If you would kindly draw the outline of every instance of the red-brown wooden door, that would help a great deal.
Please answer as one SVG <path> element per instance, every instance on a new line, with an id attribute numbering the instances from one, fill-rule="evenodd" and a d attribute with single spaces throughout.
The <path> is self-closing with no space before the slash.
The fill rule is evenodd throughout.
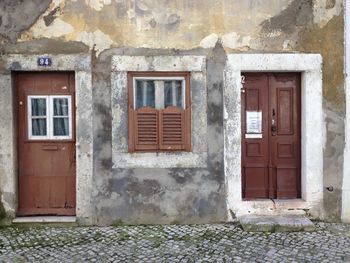
<path id="1" fill-rule="evenodd" d="M 245 73 L 242 93 L 242 190 L 243 198 L 301 198 L 301 170 L 300 149 L 301 145 L 300 138 L 300 73 Z"/>
<path id="2" fill-rule="evenodd" d="M 75 128 L 75 96 L 74 73 L 56 73 L 18 73 L 15 78 L 17 91 L 18 133 L 18 170 L 19 178 L 18 182 L 19 192 L 19 198 L 17 215 L 75 215 L 76 195 Z"/>

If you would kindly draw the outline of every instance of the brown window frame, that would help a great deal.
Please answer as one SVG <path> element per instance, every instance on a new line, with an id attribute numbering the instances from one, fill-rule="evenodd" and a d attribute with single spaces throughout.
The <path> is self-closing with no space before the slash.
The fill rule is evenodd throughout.
<path id="1" fill-rule="evenodd" d="M 159 72 L 131 71 L 127 73 L 128 99 L 128 120 L 129 152 L 192 152 L 191 143 L 191 111 L 190 72 Z M 157 109 L 149 107 L 145 107 L 138 109 L 134 109 L 134 77 L 157 78 L 164 77 L 165 80 L 174 77 L 183 77 L 185 81 L 184 108 L 182 109 L 172 106 L 162 109 Z M 148 145 L 146 144 L 142 145 L 139 143 L 138 130 L 139 116 L 142 114 L 149 116 L 155 121 L 156 125 L 153 129 L 153 135 L 155 139 L 153 143 Z M 171 118 L 166 117 L 171 115 L 180 117 L 177 119 L 181 121 L 181 143 L 177 143 L 171 144 L 170 141 L 166 141 L 166 131 L 169 130 L 164 128 Z M 154 131 L 156 131 L 156 136 L 154 135 Z"/>

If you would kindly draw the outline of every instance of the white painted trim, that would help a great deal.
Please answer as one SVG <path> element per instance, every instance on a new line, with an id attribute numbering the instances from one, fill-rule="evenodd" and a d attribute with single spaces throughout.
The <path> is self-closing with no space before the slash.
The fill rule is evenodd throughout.
<path id="1" fill-rule="evenodd" d="M 323 158 L 324 132 L 325 126 L 323 117 L 322 100 L 322 56 L 317 54 L 229 54 L 224 76 L 224 159 L 228 210 L 233 212 L 238 216 L 246 214 L 266 214 L 299 213 L 306 209 L 315 217 L 322 218 L 323 202 Z M 302 132 L 301 139 L 302 165 L 301 169 L 302 179 L 302 199 L 296 200 L 281 200 L 243 201 L 241 189 L 242 184 L 241 177 L 241 88 L 241 72 L 301 72 L 302 76 L 301 85 L 301 101 L 302 115 L 301 126 Z"/>
<path id="2" fill-rule="evenodd" d="M 49 100 L 48 96 L 38 95 L 31 95 L 27 97 L 27 113 L 28 133 L 28 139 L 31 140 L 42 140 L 49 139 L 49 129 L 50 131 L 49 123 L 48 118 L 49 120 Z M 46 136 L 42 136 L 34 135 L 32 133 L 32 118 L 33 120 L 32 111 L 32 99 L 45 99 L 46 101 L 46 116 L 39 116 L 42 118 L 44 118 L 45 117 L 46 121 Z"/>
<path id="3" fill-rule="evenodd" d="M 50 126 L 49 132 L 50 131 L 49 135 L 49 139 L 54 140 L 68 140 L 72 139 L 72 114 L 71 95 L 50 95 L 49 98 L 49 104 L 50 114 L 49 118 Z M 67 136 L 55 136 L 54 133 L 54 125 L 53 123 L 54 117 L 68 117 L 69 132 Z M 59 99 L 62 98 L 67 98 L 68 100 L 68 116 L 54 116 L 54 105 L 53 100 L 55 99 Z"/>
<path id="4" fill-rule="evenodd" d="M 349 92 L 350 86 L 350 4 L 345 0 L 344 1 L 344 5 L 345 13 L 344 11 L 345 19 L 345 60 L 345 83 L 346 105 L 345 133 L 344 163 L 343 171 L 342 194 L 342 211 L 341 218 L 343 222 L 350 223 L 350 90 Z"/>
<path id="5" fill-rule="evenodd" d="M 152 71 L 195 71 L 199 72 L 201 71 L 205 71 L 206 60 L 206 56 L 194 56 L 187 55 L 183 56 L 112 56 L 112 72 L 125 71 L 150 71 L 150 58 L 152 61 L 152 66 L 151 64 Z"/>
<path id="6" fill-rule="evenodd" d="M 16 119 L 14 113 L 14 104 L 9 102 L 13 101 L 14 95 L 14 88 L 12 84 L 11 71 L 75 71 L 76 101 L 76 192 L 76 216 L 78 221 L 82 224 L 92 224 L 94 221 L 91 204 L 93 161 L 93 140 L 92 105 L 91 56 L 87 54 L 57 55 L 49 54 L 32 55 L 11 54 L 0 57 L 4 63 L 4 67 L 0 71 L 0 119 L 2 123 L 0 126 L 0 184 L 1 200 L 4 206 L 6 212 L 10 217 L 14 217 L 17 209 L 17 198 L 18 194 L 17 187 L 17 162 Z M 38 56 L 47 56 L 52 58 L 52 67 L 41 67 L 37 65 L 37 60 Z"/>
<path id="7" fill-rule="evenodd" d="M 135 110 L 136 108 L 137 103 L 136 90 L 136 81 L 139 80 L 146 80 L 161 81 L 163 82 L 163 85 L 157 86 L 156 82 L 155 85 L 155 108 L 158 109 L 163 109 L 164 107 L 164 82 L 167 81 L 177 80 L 181 80 L 182 90 L 182 101 L 183 109 L 185 109 L 186 103 L 186 89 L 187 89 L 186 85 L 186 81 L 185 77 L 173 77 L 169 76 L 159 77 L 148 77 L 136 76 L 138 77 L 133 77 L 133 106 Z M 157 104 L 157 101 L 161 102 Z M 162 87 L 161 91 L 159 88 Z M 173 99 L 173 104 L 174 102 L 174 97 Z M 174 93 L 174 89 L 172 89 L 173 91 Z M 176 100 L 175 98 L 175 102 L 176 104 Z"/>
<path id="8" fill-rule="evenodd" d="M 72 139 L 72 114 L 71 95 L 29 95 L 27 98 L 27 102 L 28 108 L 27 106 L 28 134 L 28 139 L 31 140 L 68 140 Z M 33 120 L 32 112 L 32 108 L 31 99 L 35 98 L 46 98 L 46 116 L 37 116 L 43 118 L 45 117 L 46 121 L 46 136 L 38 136 L 32 134 L 32 118 Z M 67 136 L 55 136 L 54 134 L 53 121 L 54 117 L 68 117 L 69 128 L 69 132 Z M 53 100 L 59 98 L 57 99 L 64 98 L 68 99 L 68 116 L 54 116 L 54 105 Z"/>

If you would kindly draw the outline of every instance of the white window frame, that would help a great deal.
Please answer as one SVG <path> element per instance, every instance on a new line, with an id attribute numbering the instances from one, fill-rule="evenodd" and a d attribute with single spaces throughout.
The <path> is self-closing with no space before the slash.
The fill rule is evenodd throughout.
<path id="1" fill-rule="evenodd" d="M 50 108 L 50 115 L 49 119 L 50 125 L 50 139 L 58 140 L 71 139 L 72 139 L 72 119 L 71 100 L 71 95 L 51 95 L 49 96 L 50 100 L 49 104 Z M 54 133 L 54 128 L 53 121 L 55 117 L 62 117 L 60 118 L 68 117 L 68 135 L 66 136 L 55 136 Z M 54 116 L 54 105 L 53 100 L 55 99 L 68 99 L 68 116 Z"/>
<path id="2" fill-rule="evenodd" d="M 142 77 L 133 77 L 133 106 L 135 110 L 136 108 L 136 82 L 137 80 L 141 81 L 145 81 L 149 80 L 157 82 L 158 81 L 164 81 L 162 82 L 168 81 L 181 80 L 182 82 L 182 109 L 186 109 L 186 97 L 185 99 L 186 93 L 186 84 L 185 77 L 144 77 L 140 76 Z M 159 84 L 158 86 L 156 82 L 155 84 L 155 108 L 158 109 L 163 109 L 164 107 L 164 85 L 161 85 L 162 88 L 159 88 Z M 159 98 L 162 98 L 162 106 L 160 105 L 159 104 Z"/>
<path id="3" fill-rule="evenodd" d="M 28 108 L 27 108 L 28 128 L 28 138 L 31 140 L 40 140 L 47 139 L 49 135 L 49 124 L 48 120 L 49 116 L 49 96 L 39 95 L 31 95 L 27 97 L 27 102 Z M 35 116 L 43 119 L 45 116 L 46 122 L 46 136 L 34 135 L 32 133 L 32 118 L 33 120 L 32 111 L 32 99 L 45 99 L 46 101 L 46 115 L 44 116 Z"/>
<path id="4" fill-rule="evenodd" d="M 28 139 L 31 140 L 68 140 L 72 139 L 72 112 L 71 95 L 30 95 L 27 97 L 28 103 L 27 102 L 28 108 L 27 107 L 28 112 L 27 117 L 28 121 Z M 46 100 L 46 120 L 47 136 L 37 136 L 32 134 L 32 110 L 31 99 L 39 99 L 44 97 Z M 69 131 L 67 136 L 55 136 L 53 127 L 54 111 L 54 106 L 53 99 L 68 99 L 68 116 L 61 116 L 64 117 L 68 117 L 68 131 Z M 59 115 L 55 117 L 60 117 Z"/>

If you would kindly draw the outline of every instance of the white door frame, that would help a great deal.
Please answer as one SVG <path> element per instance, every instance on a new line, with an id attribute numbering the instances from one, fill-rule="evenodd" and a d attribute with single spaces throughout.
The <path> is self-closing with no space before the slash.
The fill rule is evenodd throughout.
<path id="1" fill-rule="evenodd" d="M 291 213 L 296 214 L 308 212 L 315 218 L 322 218 L 323 214 L 323 149 L 325 124 L 323 116 L 322 101 L 322 57 L 318 54 L 229 54 L 224 76 L 224 158 L 227 198 L 228 217 L 233 213 L 238 217 L 245 214 L 276 214 Z M 274 200 L 248 201 L 242 200 L 241 161 L 241 72 L 301 72 L 301 78 L 301 188 L 302 198 L 291 200 Z"/>

